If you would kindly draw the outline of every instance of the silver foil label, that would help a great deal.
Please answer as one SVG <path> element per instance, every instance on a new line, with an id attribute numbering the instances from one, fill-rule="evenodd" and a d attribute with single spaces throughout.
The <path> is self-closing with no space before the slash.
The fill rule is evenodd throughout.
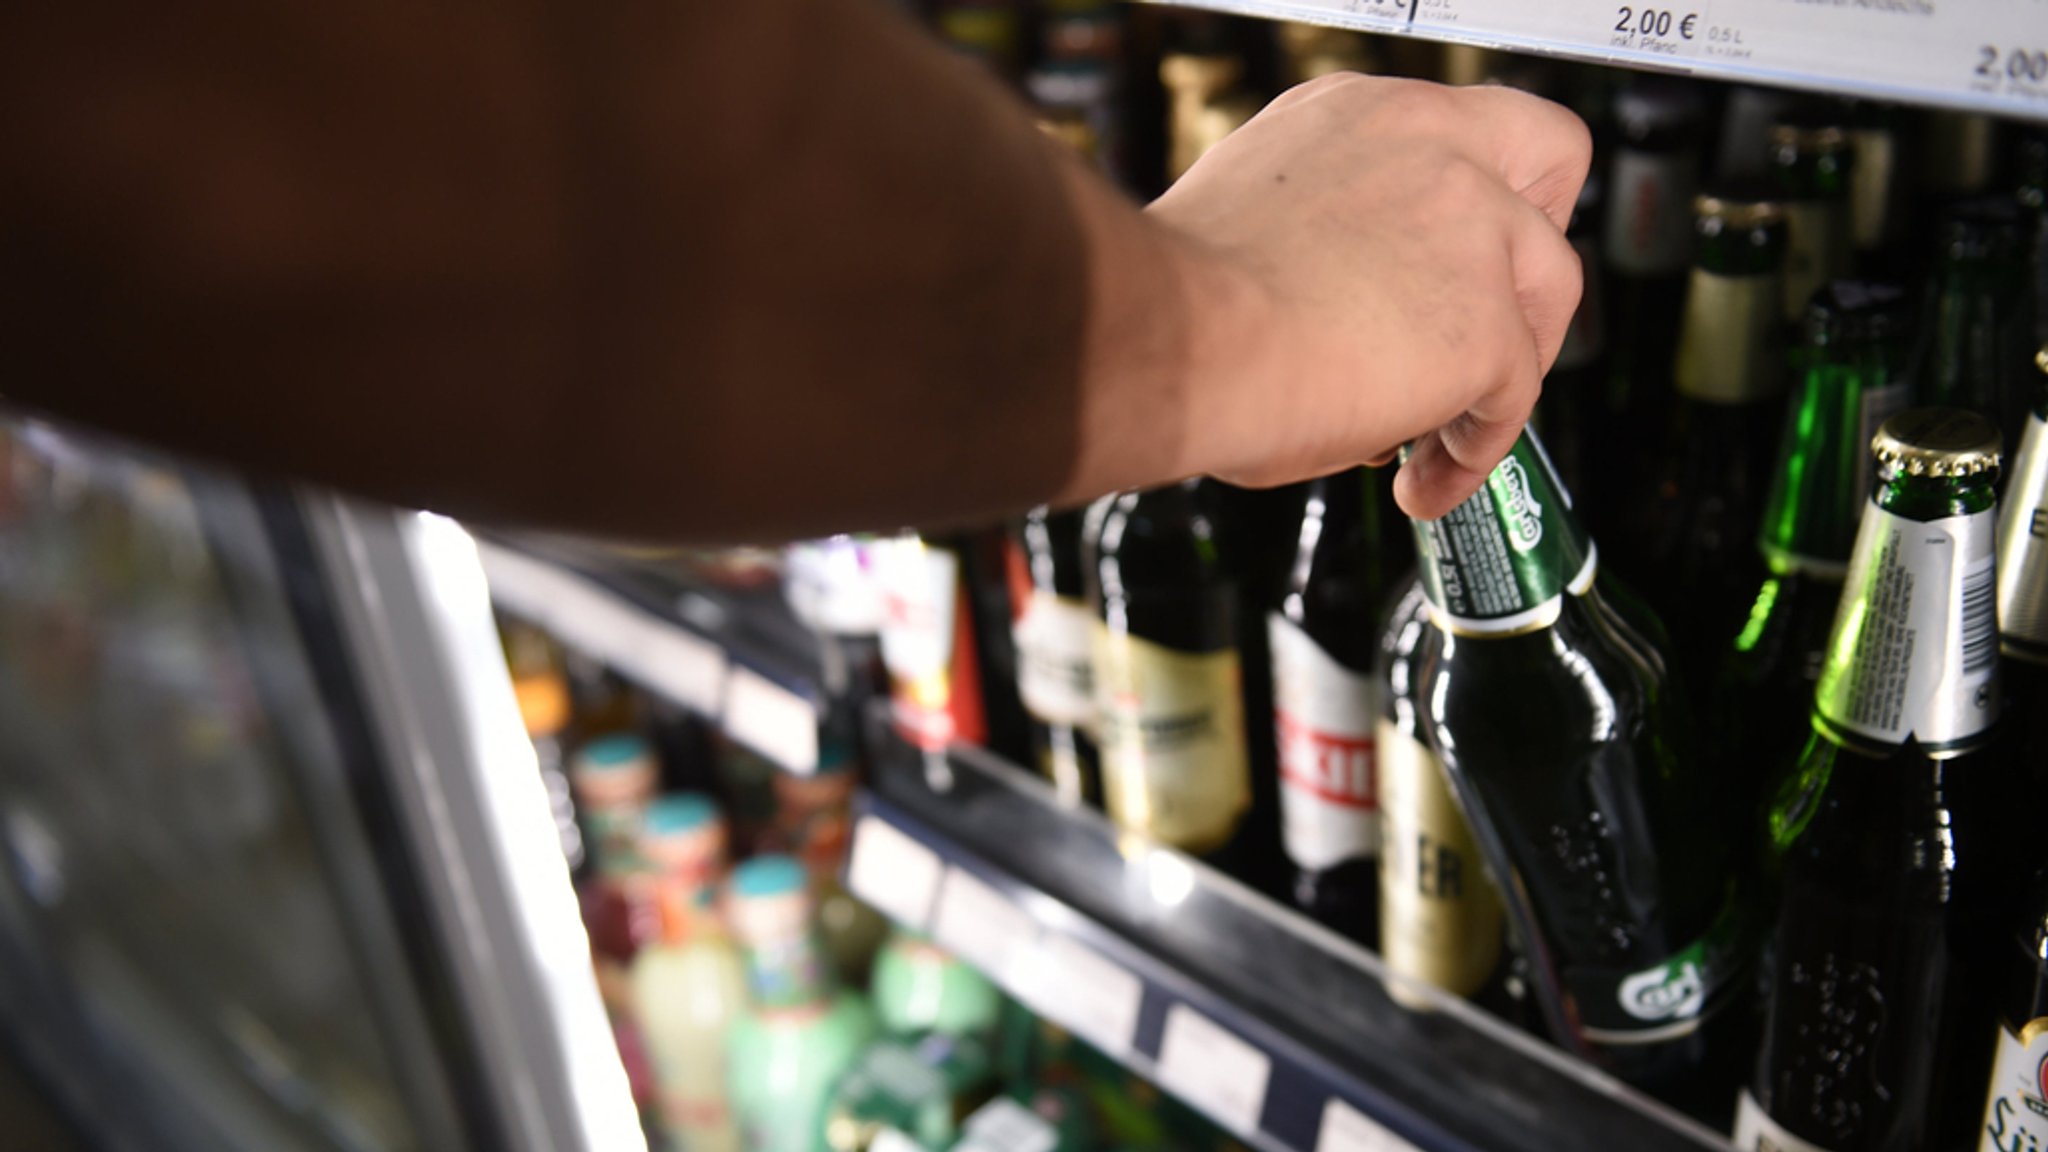
<path id="1" fill-rule="evenodd" d="M 2048 423 L 2036 414 L 2028 419 L 2012 471 L 2007 478 L 2006 496 L 2001 508 L 1998 549 L 1998 624 L 2008 644 L 2027 655 L 2048 661 Z"/>
<path id="2" fill-rule="evenodd" d="M 1935 750 L 1959 748 L 1988 730 L 1999 715 L 1994 513 L 1990 512 L 1919 522 L 1887 512 L 1873 501 L 1864 512 L 1815 701 L 1821 721 L 1838 733 L 1894 746 L 1911 738 Z"/>

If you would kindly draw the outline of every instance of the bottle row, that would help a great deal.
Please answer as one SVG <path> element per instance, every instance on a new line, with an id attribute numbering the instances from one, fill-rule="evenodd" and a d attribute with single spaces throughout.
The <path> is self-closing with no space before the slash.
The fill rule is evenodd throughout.
<path id="1" fill-rule="evenodd" d="M 1241 1152 L 1243 1147 L 1086 1044 L 1008 1000 L 983 976 L 918 935 L 889 927 L 836 884 L 846 850 L 851 765 L 806 778 L 770 768 L 689 715 L 670 713 L 522 622 L 506 619 L 501 628 L 520 705 L 556 806 L 565 852 L 576 874 L 599 985 L 653 1148 L 694 1152 L 861 1152 L 865 1149 L 1078 1152 L 1096 1148 Z"/>

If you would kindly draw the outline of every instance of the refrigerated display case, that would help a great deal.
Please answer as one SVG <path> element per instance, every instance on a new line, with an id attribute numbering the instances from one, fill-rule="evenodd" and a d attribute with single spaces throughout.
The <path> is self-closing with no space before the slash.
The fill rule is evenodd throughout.
<path id="1" fill-rule="evenodd" d="M 608 1149 L 640 1146 L 638 1122 L 598 1001 L 571 891 L 495 637 L 486 587 L 467 535 L 452 522 L 233 475 L 39 421 L 7 419 L 0 493 L 0 1022 L 22 1058 L 97 1146 L 159 1149 Z"/>

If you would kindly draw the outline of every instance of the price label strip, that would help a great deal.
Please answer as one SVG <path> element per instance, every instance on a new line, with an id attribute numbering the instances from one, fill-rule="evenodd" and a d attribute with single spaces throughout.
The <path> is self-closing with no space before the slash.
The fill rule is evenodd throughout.
<path id="1" fill-rule="evenodd" d="M 1412 30 L 1424 35 L 1562 52 L 1588 58 L 1657 66 L 1896 98 L 1924 99 L 2048 118 L 2048 8 L 2038 0 L 1698 0 L 1692 3 L 1626 3 L 1610 0 L 1418 0 Z"/>
<path id="2" fill-rule="evenodd" d="M 916 931 L 924 930 L 944 867 L 936 853 L 890 824 L 874 816 L 863 816 L 856 826 L 847 868 L 847 889 L 892 920 Z"/>
<path id="3" fill-rule="evenodd" d="M 1314 1152 L 1420 1152 L 1416 1147 L 1340 1099 L 1333 1097 L 1326 1102 Z"/>
<path id="4" fill-rule="evenodd" d="M 730 736 L 800 776 L 814 774 L 818 767 L 818 714 L 809 700 L 746 668 L 733 668 L 727 687 L 723 723 Z"/>
<path id="5" fill-rule="evenodd" d="M 1168 1010 L 1157 1067 L 1160 1084 L 1242 1137 L 1256 1133 L 1273 1065 L 1265 1053 L 1186 1005 L 1177 1003 Z"/>
<path id="6" fill-rule="evenodd" d="M 1017 967 L 1016 995 L 1034 1010 L 1115 1057 L 1125 1057 L 1132 1051 L 1144 985 L 1135 975 L 1083 945 L 1061 936 L 1049 934 Z"/>
<path id="7" fill-rule="evenodd" d="M 936 943 L 975 967 L 1001 986 L 1010 986 L 1015 980 L 1010 968 L 1033 947 L 1037 927 L 1021 908 L 967 871 L 954 866 L 942 879 L 931 931 Z"/>
<path id="8" fill-rule="evenodd" d="M 1269 5 L 1241 5 L 1219 4 L 1218 7 L 1256 8 L 1272 8 L 1272 15 L 1284 18 L 1295 18 L 1382 32 L 1403 29 L 1413 20 L 1417 0 L 1286 0 L 1286 2 Z"/>

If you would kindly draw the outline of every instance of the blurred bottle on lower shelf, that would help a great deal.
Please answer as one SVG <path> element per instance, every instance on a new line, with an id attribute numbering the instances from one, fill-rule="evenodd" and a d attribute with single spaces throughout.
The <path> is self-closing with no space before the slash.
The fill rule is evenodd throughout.
<path id="1" fill-rule="evenodd" d="M 875 1019 L 863 996 L 839 989 L 812 921 L 814 909 L 805 869 L 790 857 L 771 855 L 752 858 L 734 870 L 727 897 L 728 916 L 744 951 L 749 1004 L 731 1029 L 728 1052 L 731 1103 L 748 1152 L 815 1152 L 832 1090 L 875 1034 Z"/>
<path id="2" fill-rule="evenodd" d="M 921 1037 L 884 1039 L 867 1047 L 837 1085 L 824 1123 L 823 1144 L 831 1152 L 912 1152 L 947 1152 L 961 1135 L 961 1121 L 993 1096 L 997 1088 L 988 1042 L 980 1037 L 933 1033 Z"/>
<path id="3" fill-rule="evenodd" d="M 1000 534 L 983 532 L 930 539 L 910 532 L 879 544 L 878 566 L 885 600 L 880 646 L 891 684 L 892 714 L 898 734 L 930 758 L 940 758 L 953 742 L 978 744 L 1019 762 L 1028 755 L 1028 725 L 1015 691 L 1016 673 Z"/>
<path id="4" fill-rule="evenodd" d="M 1372 669 L 1375 628 L 1379 614 L 1409 553 L 1391 497 L 1391 473 L 1360 467 L 1317 480 L 1309 486 L 1294 557 L 1281 600 L 1267 618 L 1273 685 L 1272 705 L 1278 746 L 1282 846 L 1294 869 L 1292 894 L 1299 907 L 1339 931 L 1369 944 L 1378 932 L 1377 904 L 1381 830 L 1375 769 L 1374 728 L 1377 712 Z"/>
<path id="5" fill-rule="evenodd" d="M 633 1008 L 659 1083 L 659 1114 L 667 1131 L 689 1152 L 739 1152 L 739 1131 L 728 1104 L 727 1035 L 746 1002 L 744 977 L 738 954 L 715 910 L 714 897 L 725 862 L 726 837 L 723 820 L 712 800 L 700 794 L 667 795 L 651 804 L 643 821 L 641 853 L 656 870 L 655 899 L 661 921 L 661 936 L 641 948 L 629 968 Z"/>
<path id="6" fill-rule="evenodd" d="M 1003 996 L 985 976 L 921 936 L 906 929 L 895 929 L 876 955 L 869 995 L 882 1033 L 899 1037 L 938 1034 L 976 1038 L 993 1043 L 1003 1008 Z"/>

